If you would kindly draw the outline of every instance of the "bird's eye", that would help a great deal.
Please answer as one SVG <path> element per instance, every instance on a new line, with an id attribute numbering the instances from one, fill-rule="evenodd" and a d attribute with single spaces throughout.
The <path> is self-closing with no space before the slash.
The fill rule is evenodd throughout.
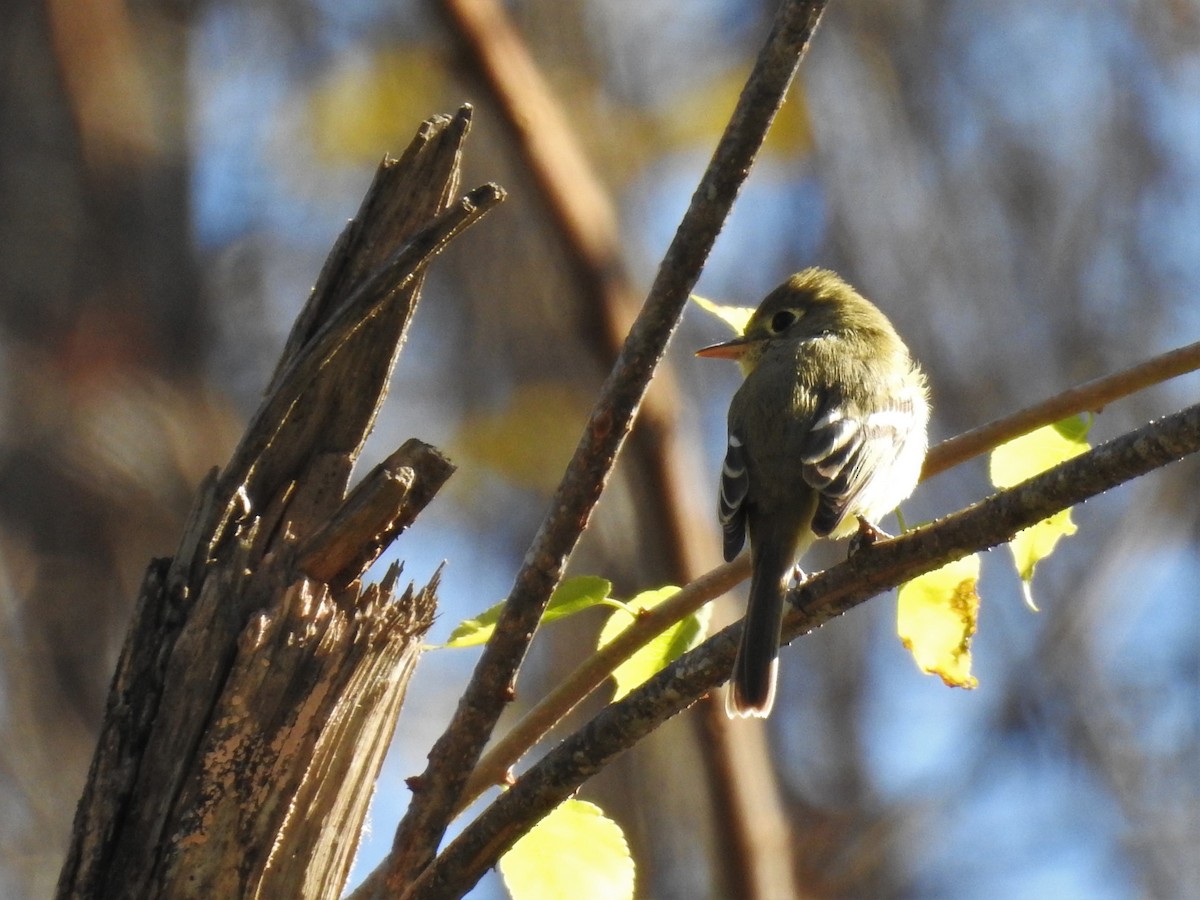
<path id="1" fill-rule="evenodd" d="M 796 314 L 792 311 L 788 310 L 782 310 L 774 314 L 770 322 L 770 328 L 772 332 L 777 334 L 785 330 L 795 322 L 797 318 Z"/>

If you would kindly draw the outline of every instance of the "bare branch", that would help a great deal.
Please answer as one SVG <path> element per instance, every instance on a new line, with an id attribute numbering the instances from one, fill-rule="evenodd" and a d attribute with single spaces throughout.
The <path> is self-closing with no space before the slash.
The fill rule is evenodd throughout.
<path id="1" fill-rule="evenodd" d="M 844 563 L 812 577 L 789 597 L 794 606 L 784 623 L 784 641 L 791 641 L 883 591 L 963 556 L 1006 542 L 1020 529 L 1200 449 L 1200 404 L 1171 415 L 1103 445 L 938 522 L 875 545 Z M 462 832 L 418 879 L 408 896 L 422 900 L 462 896 L 522 834 L 611 760 L 728 678 L 742 624 L 736 623 L 683 656 L 619 702 L 610 705 L 536 764 Z"/>
<path id="2" fill-rule="evenodd" d="M 469 776 L 512 693 L 515 676 L 552 591 L 591 514 L 657 364 L 680 317 L 690 291 L 791 82 L 825 3 L 820 0 L 789 0 L 783 4 L 739 102 L 663 262 L 645 304 L 604 387 L 570 465 L 522 567 L 498 623 L 447 730 L 432 748 L 426 773 L 413 781 L 414 794 L 410 808 L 397 830 L 393 852 L 386 864 L 388 889 L 399 893 L 432 860 Z"/>
<path id="3" fill-rule="evenodd" d="M 621 250 L 618 217 L 607 187 L 594 171 L 559 103 L 501 0 L 444 0 L 436 5 L 462 49 L 460 60 L 490 98 L 489 108 L 498 112 L 522 171 L 527 173 L 567 264 L 580 305 L 576 336 L 604 369 L 617 358 L 640 301 Z M 642 402 L 624 454 L 624 469 L 636 479 L 636 491 L 656 501 L 634 506 L 640 558 L 648 577 L 659 583 L 688 584 L 704 570 L 718 551 L 715 531 L 692 527 L 708 508 L 693 489 L 697 450 L 678 427 L 680 393 L 674 371 L 660 366 Z M 725 849 L 715 861 L 725 891 L 753 896 L 795 895 L 790 866 L 772 843 L 751 838 L 748 831 L 768 832 L 786 846 L 791 826 L 778 804 L 774 768 L 761 736 L 746 728 L 733 728 L 721 708 L 701 712 L 692 739 L 707 769 L 700 777 L 711 787 L 713 803 L 705 805 L 715 841 Z M 508 764 L 570 707 L 562 708 L 598 685 L 586 683 L 588 672 L 576 671 L 569 685 L 560 685 L 484 756 L 459 807 L 466 805 L 491 778 L 500 778 Z M 731 774 L 738 768 L 760 772 L 759 784 Z M 645 832 L 661 826 L 654 812 L 641 826 Z"/>
<path id="4" fill-rule="evenodd" d="M 930 451 L 922 471 L 922 481 L 1024 434 L 1081 412 L 1098 411 L 1108 404 L 1143 389 L 1200 368 L 1200 341 L 1159 355 L 1122 371 L 1081 384 L 1046 400 L 946 440 Z"/>

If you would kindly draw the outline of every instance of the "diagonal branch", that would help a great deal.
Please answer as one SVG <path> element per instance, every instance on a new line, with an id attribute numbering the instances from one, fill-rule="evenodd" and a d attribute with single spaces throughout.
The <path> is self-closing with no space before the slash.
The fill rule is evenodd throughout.
<path id="1" fill-rule="evenodd" d="M 889 588 L 962 557 L 1007 541 L 1019 530 L 1125 482 L 1200 450 L 1200 408 L 1197 404 L 1105 444 L 940 521 L 875 545 L 840 565 L 813 576 L 789 597 L 794 607 L 784 622 L 784 641 L 793 640 Z M 624 751 L 728 678 L 741 627 L 737 622 L 683 656 L 619 702 L 610 705 L 536 764 L 462 832 L 413 885 L 409 897 L 424 899 L 462 896 L 525 833 L 543 816 Z"/>
<path id="2" fill-rule="evenodd" d="M 608 191 L 589 163 L 579 140 L 501 0 L 442 0 L 436 5 L 461 49 L 460 60 L 489 97 L 489 107 L 498 112 L 515 156 L 535 188 L 534 195 L 562 250 L 579 304 L 575 336 L 600 365 L 608 369 L 617 357 L 641 300 L 622 256 L 618 217 Z M 788 844 L 791 827 L 778 803 L 779 789 L 762 734 L 733 725 L 716 703 L 693 719 L 694 742 L 706 770 L 698 776 L 711 790 L 710 802 L 696 804 L 707 811 L 714 839 L 724 847 L 713 874 L 721 882 L 718 892 L 761 897 L 799 894 L 792 867 L 779 848 Z M 642 402 L 624 454 L 625 471 L 638 495 L 655 498 L 655 502 L 636 504 L 634 526 L 640 536 L 638 555 L 647 577 L 659 583 L 686 584 L 693 581 L 717 551 L 715 531 L 692 527 L 708 510 L 693 490 L 696 448 L 679 429 L 680 390 L 671 367 L 660 367 Z M 574 672 L 570 691 L 558 686 L 521 720 L 523 728 L 506 733 L 484 754 L 458 806 L 464 807 L 530 745 L 563 713 L 561 698 L 581 696 L 580 679 L 593 679 L 581 692 L 587 693 L 605 678 L 604 663 L 593 658 L 585 671 Z M 664 810 L 643 821 L 643 830 L 666 826 Z M 758 778 L 734 777 L 737 770 L 758 772 Z"/>
<path id="3" fill-rule="evenodd" d="M 1097 411 L 1112 402 L 1156 384 L 1200 368 L 1200 341 L 1159 355 L 1124 370 L 1094 379 L 1062 392 L 1039 403 L 970 430 L 945 441 L 930 451 L 922 471 L 922 481 L 1028 432 L 1082 412 Z"/>
<path id="4" fill-rule="evenodd" d="M 602 490 L 656 366 L 681 315 L 689 293 L 752 164 L 795 73 L 824 6 L 823 0 L 787 0 L 782 6 L 731 119 L 658 272 L 646 302 L 605 385 L 569 467 L 515 582 L 501 617 L 448 728 L 432 749 L 426 773 L 413 781 L 414 792 L 409 811 L 398 827 L 386 877 L 389 890 L 399 892 L 430 862 L 459 801 L 464 786 L 513 691 L 516 673 L 550 596 Z"/>
<path id="5" fill-rule="evenodd" d="M 709 571 L 645 614 L 559 682 L 504 735 L 489 748 L 472 775 L 460 804 L 464 809 L 488 787 L 505 782 L 509 768 L 610 675 L 614 669 L 659 633 L 748 578 L 751 558 L 744 554 Z M 1137 391 L 1200 367 L 1200 342 L 1161 354 L 1127 369 L 1083 383 L 1047 399 L 945 441 L 931 450 L 921 480 L 925 480 L 1028 431 L 1077 413 L 1098 408 Z"/>
<path id="6" fill-rule="evenodd" d="M 506 781 L 509 768 L 612 674 L 615 669 L 660 633 L 709 602 L 734 588 L 743 578 L 740 559 L 720 565 L 694 580 L 657 606 L 640 613 L 628 627 L 593 653 L 524 714 L 518 722 L 489 748 L 472 774 L 462 798 L 459 811 L 466 808 L 488 788 Z"/>

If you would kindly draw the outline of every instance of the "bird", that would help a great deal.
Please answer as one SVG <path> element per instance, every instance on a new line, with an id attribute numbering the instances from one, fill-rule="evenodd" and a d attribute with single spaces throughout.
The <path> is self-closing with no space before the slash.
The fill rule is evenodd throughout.
<path id="1" fill-rule="evenodd" d="M 774 703 L 784 599 L 798 559 L 815 539 L 847 537 L 861 529 L 871 529 L 912 493 L 918 481 L 928 445 L 929 399 L 926 378 L 886 315 L 833 271 L 812 267 L 793 275 L 768 294 L 753 313 L 740 337 L 695 351 L 697 356 L 737 360 L 745 378 L 729 404 L 726 450 L 720 477 L 718 515 L 722 529 L 724 558 L 732 562 L 749 536 L 752 572 L 747 609 L 726 702 L 730 717 L 768 717 Z"/>

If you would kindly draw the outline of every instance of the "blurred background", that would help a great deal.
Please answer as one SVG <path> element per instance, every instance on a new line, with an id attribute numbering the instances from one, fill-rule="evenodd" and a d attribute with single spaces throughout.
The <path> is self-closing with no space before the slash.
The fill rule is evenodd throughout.
<path id="1" fill-rule="evenodd" d="M 776 4 L 762 0 L 516 0 L 505 7 L 588 164 L 574 184 L 595 244 L 583 257 L 501 111 L 475 49 L 441 3 L 373 0 L 236 3 L 15 2 L 0 4 L 0 815 L 0 896 L 46 896 L 53 888 L 138 582 L 150 556 L 170 555 L 198 479 L 228 458 L 326 254 L 386 151 L 399 153 L 424 117 L 475 103 L 464 186 L 496 179 L 512 196 L 436 263 L 363 470 L 412 435 L 439 445 L 461 466 L 451 484 L 393 549 L 420 583 L 447 559 L 434 639 L 505 595 L 614 353 L 613 335 L 645 292 L 746 77 Z M 810 897 L 1031 898 L 1200 897 L 1200 463 L 1191 458 L 1076 509 L 1079 533 L 1037 571 L 1038 615 L 1025 608 L 1006 550 L 985 557 L 974 692 L 953 690 L 918 672 L 894 636 L 894 599 L 882 596 L 784 651 L 780 696 L 769 725 L 727 724 L 703 702 L 584 787 L 625 829 L 639 865 L 639 897 L 749 897 L 771 866 L 775 894 Z M 749 306 L 790 273 L 812 263 L 834 267 L 887 311 L 931 376 L 936 440 L 1200 337 L 1200 3 L 1063 0 L 833 0 L 778 124 L 696 289 L 719 301 Z M 718 562 L 715 485 L 735 367 L 693 359 L 691 350 L 725 336 L 721 325 L 690 309 L 572 571 L 611 577 L 618 596 L 692 577 Z M 427 653 L 414 680 L 355 868 L 357 881 L 385 853 L 408 792 L 476 659 L 472 650 Z M 524 671 L 515 714 L 592 645 L 601 620 L 584 616 L 546 629 Z M 1196 401 L 1200 379 L 1187 376 L 1111 406 L 1095 421 L 1095 442 Z M 910 523 L 948 513 L 990 492 L 980 459 L 925 484 L 905 507 Z M 491 875 L 474 896 L 504 896 Z"/>

